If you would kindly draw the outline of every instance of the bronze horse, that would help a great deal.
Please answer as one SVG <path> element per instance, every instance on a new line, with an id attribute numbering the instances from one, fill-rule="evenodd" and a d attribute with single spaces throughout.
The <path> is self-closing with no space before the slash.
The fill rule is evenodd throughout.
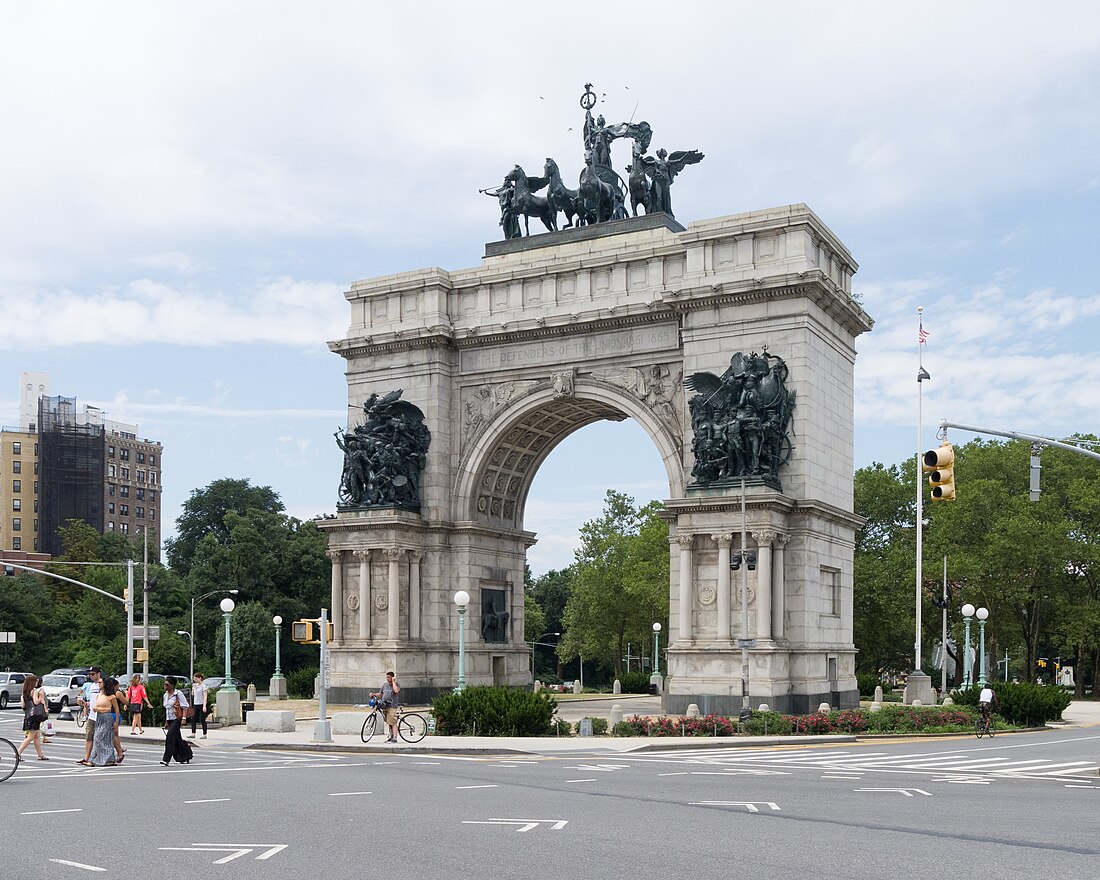
<path id="1" fill-rule="evenodd" d="M 548 182 L 547 198 L 556 225 L 556 216 L 558 211 L 564 212 L 567 221 L 562 228 L 570 228 L 574 223 L 574 217 L 578 226 L 583 225 L 584 215 L 578 191 L 569 189 L 564 184 L 561 178 L 558 166 L 554 160 L 548 157 L 545 162 L 544 169 L 544 174 Z"/>
<path id="2" fill-rule="evenodd" d="M 646 167 L 643 161 L 644 149 L 639 141 L 635 140 L 632 150 L 632 164 L 627 166 L 629 191 L 633 216 L 638 217 L 638 206 L 641 205 L 647 214 L 651 212 L 651 185 L 646 173 Z"/>
<path id="3" fill-rule="evenodd" d="M 505 183 L 511 183 L 513 187 L 512 209 L 518 220 L 519 215 L 523 216 L 526 235 L 530 236 L 529 225 L 529 216 L 537 216 L 543 222 L 547 230 L 556 231 L 556 220 L 555 215 L 551 210 L 547 198 L 536 195 L 532 192 L 528 177 L 520 166 L 516 165 L 512 171 L 505 177 Z"/>
<path id="4" fill-rule="evenodd" d="M 595 165 L 592 149 L 587 149 L 585 153 L 585 167 L 580 173 L 578 190 L 585 221 L 590 224 L 627 218 L 623 190 L 614 171 L 608 167 Z M 615 175 L 616 185 L 605 180 L 605 174 Z"/>

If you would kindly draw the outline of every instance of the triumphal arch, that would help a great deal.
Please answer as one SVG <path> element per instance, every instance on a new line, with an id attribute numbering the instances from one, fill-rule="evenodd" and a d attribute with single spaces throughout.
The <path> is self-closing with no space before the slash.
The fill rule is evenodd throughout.
<path id="1" fill-rule="evenodd" d="M 532 676 L 523 633 L 525 552 L 537 539 L 523 524 L 527 495 L 541 463 L 564 438 L 594 421 L 635 419 L 657 448 L 667 476 L 666 516 L 670 529 L 670 618 L 665 709 L 737 712 L 742 700 L 742 648 L 748 647 L 749 702 L 786 712 L 857 703 L 852 620 L 853 546 L 859 520 L 853 513 L 853 379 L 856 338 L 873 324 L 850 293 L 856 264 L 845 246 L 807 206 L 799 204 L 682 224 L 672 216 L 669 187 L 678 172 L 704 158 L 697 150 L 647 156 L 652 133 L 647 123 L 609 125 L 584 102 L 586 165 L 566 208 L 553 200 L 557 164 L 547 158 L 541 178 L 528 177 L 518 165 L 495 190 L 506 239 L 488 244 L 479 266 L 457 271 L 430 268 L 356 282 L 345 294 L 352 313 L 346 336 L 329 346 L 347 361 L 349 427 L 336 438 L 346 454 L 337 513 L 319 523 L 328 533 L 332 573 L 331 693 L 338 700 L 359 700 L 394 668 L 409 700 L 426 698 L 457 683 L 459 618 L 451 596 L 462 589 L 471 597 L 465 625 L 466 681 L 528 687 Z M 608 172 L 610 143 L 618 138 L 633 142 L 630 183 Z M 519 223 L 533 217 L 550 230 L 522 236 Z M 740 561 L 752 560 L 743 616 Z M 574 226 L 557 230 L 559 213 Z"/>

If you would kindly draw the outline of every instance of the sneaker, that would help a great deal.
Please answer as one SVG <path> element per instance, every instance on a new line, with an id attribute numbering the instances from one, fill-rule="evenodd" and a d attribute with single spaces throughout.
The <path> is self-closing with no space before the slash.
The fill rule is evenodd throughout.
<path id="1" fill-rule="evenodd" d="M 196 738 L 196 736 L 194 733 L 187 735 L 187 738 L 192 739 Z"/>
<path id="2" fill-rule="evenodd" d="M 201 738 L 205 740 L 206 738 L 207 740 L 207 733 L 206 735 L 205 733 L 201 735 Z"/>

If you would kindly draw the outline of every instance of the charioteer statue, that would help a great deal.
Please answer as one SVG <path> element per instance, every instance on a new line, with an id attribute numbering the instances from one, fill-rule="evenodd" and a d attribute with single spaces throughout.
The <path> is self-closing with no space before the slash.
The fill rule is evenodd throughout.
<path id="1" fill-rule="evenodd" d="M 608 124 L 602 114 L 593 117 L 592 111 L 597 99 L 590 82 L 579 100 L 585 114 L 582 131 L 585 163 L 579 177 L 577 190 L 569 190 L 562 182 L 557 163 L 551 158 L 546 158 L 543 177 L 528 176 L 518 164 L 507 174 L 499 187 L 479 190 L 484 194 L 497 198 L 501 213 L 500 225 L 506 239 L 521 237 L 519 218 L 523 219 L 524 234 L 530 235 L 529 220 L 534 215 L 550 232 L 558 229 L 557 214 L 565 213 L 565 228 L 628 218 L 626 205 L 629 196 L 632 214 L 637 217 L 639 206 L 648 214 L 663 212 L 672 218 L 671 187 L 677 175 L 687 166 L 702 161 L 704 154 L 696 150 L 668 152 L 660 148 L 655 156 L 647 155 L 653 132 L 646 121 Z M 631 164 L 627 166 L 629 184 L 613 169 L 611 153 L 611 144 L 620 137 L 633 140 Z M 537 193 L 547 187 L 546 197 Z"/>

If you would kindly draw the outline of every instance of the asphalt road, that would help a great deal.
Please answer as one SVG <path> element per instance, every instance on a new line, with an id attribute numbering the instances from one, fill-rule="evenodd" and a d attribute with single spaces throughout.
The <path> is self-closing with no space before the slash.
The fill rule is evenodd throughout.
<path id="1" fill-rule="evenodd" d="M 786 878 L 966 877 L 1096 879 L 1100 871 L 1100 728 L 1086 728 L 1009 736 L 908 741 L 874 740 L 843 746 L 669 750 L 610 756 L 605 753 L 547 756 L 320 755 L 255 751 L 213 746 L 197 749 L 193 765 L 162 768 L 156 743 L 131 745 L 124 766 L 99 769 L 77 767 L 83 743 L 59 738 L 47 746 L 50 762 L 27 761 L 0 789 L 0 820 L 8 838 L 3 875 L 28 880 L 96 875 L 139 877 L 190 874 L 231 878 L 470 877 L 484 878 L 668 876 Z"/>

